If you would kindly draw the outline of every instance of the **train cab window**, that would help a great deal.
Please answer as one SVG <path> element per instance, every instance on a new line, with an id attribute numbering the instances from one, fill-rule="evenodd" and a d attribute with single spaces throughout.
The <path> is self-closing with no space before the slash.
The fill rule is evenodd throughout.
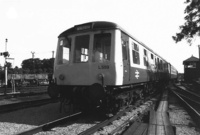
<path id="1" fill-rule="evenodd" d="M 60 38 L 59 45 L 59 53 L 57 54 L 58 56 L 58 64 L 68 64 L 70 59 L 71 44 L 71 38 L 67 38 L 66 40 L 66 38 L 62 38 L 61 40 Z"/>
<path id="2" fill-rule="evenodd" d="M 135 64 L 140 64 L 139 50 L 139 46 L 137 44 L 133 43 L 132 44 L 132 48 L 133 62 Z"/>
<path id="3" fill-rule="evenodd" d="M 144 60 L 144 66 L 148 66 L 148 58 L 147 51 L 148 50 L 144 49 L 144 58 L 143 56 Z"/>
<path id="4" fill-rule="evenodd" d="M 75 63 L 84 62 L 88 62 L 89 57 L 88 53 L 89 47 L 89 35 L 83 35 L 79 36 L 76 36 L 75 41 L 75 46 L 74 61 Z"/>
<path id="5" fill-rule="evenodd" d="M 102 34 L 95 34 L 94 37 L 93 55 L 93 62 L 102 62 L 109 61 L 110 59 L 111 43 L 111 33 L 102 33 L 104 34 L 100 33 Z"/>

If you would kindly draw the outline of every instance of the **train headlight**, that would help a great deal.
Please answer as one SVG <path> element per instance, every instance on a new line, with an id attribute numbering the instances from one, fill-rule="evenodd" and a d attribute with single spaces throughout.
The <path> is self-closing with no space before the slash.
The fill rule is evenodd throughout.
<path id="1" fill-rule="evenodd" d="M 100 73 L 97 75 L 97 79 L 101 81 L 104 79 L 104 74 Z"/>
<path id="2" fill-rule="evenodd" d="M 60 80 L 64 80 L 65 78 L 66 77 L 62 74 L 60 74 L 59 77 Z"/>

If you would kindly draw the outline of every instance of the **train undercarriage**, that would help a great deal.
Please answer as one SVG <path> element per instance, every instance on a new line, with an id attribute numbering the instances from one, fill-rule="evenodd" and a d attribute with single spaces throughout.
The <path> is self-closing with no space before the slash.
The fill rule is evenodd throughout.
<path id="1" fill-rule="evenodd" d="M 113 114 L 122 108 L 132 104 L 139 99 L 143 99 L 147 97 L 148 94 L 154 93 L 157 89 L 161 90 L 159 89 L 167 84 L 166 83 L 150 82 L 148 83 L 143 83 L 131 85 L 121 86 L 107 86 L 103 87 L 102 85 L 98 84 L 97 83 L 90 86 L 59 86 L 54 84 L 54 85 L 49 86 L 48 91 L 49 95 L 54 98 L 55 97 L 59 97 L 60 99 L 60 111 L 64 110 L 68 113 L 69 109 L 74 110 L 81 110 L 85 112 L 89 112 L 93 110 L 94 108 L 99 107 L 106 113 L 111 113 Z M 57 91 L 55 92 L 54 90 L 58 90 L 59 88 L 59 92 Z"/>

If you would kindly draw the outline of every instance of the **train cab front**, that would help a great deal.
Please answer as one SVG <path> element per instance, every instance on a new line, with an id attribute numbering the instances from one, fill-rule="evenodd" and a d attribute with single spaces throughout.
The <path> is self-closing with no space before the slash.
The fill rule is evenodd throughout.
<path id="1" fill-rule="evenodd" d="M 54 65 L 54 72 L 55 82 L 58 89 L 61 95 L 69 98 L 78 99 L 82 101 L 95 103 L 96 104 L 100 103 L 101 99 L 105 97 L 105 87 L 109 85 L 114 85 L 116 76 L 115 66 L 113 60 L 114 59 L 113 54 L 113 44 L 114 30 L 106 30 L 102 31 L 102 30 L 93 31 L 89 30 L 84 32 L 77 32 L 77 31 L 88 27 L 85 26 L 83 27 L 76 27 L 76 32 L 70 35 L 69 33 L 73 30 L 66 31 L 62 33 L 59 37 L 57 49 L 56 57 Z"/>

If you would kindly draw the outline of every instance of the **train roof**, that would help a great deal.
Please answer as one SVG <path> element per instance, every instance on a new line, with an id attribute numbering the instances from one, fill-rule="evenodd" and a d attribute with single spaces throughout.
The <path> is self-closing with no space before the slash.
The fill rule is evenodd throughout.
<path id="1" fill-rule="evenodd" d="M 153 52 L 153 53 L 161 58 L 166 62 L 167 62 L 167 61 L 151 49 L 143 43 L 142 42 L 138 40 L 130 34 L 127 31 L 117 24 L 112 22 L 102 21 L 94 21 L 96 22 L 92 22 L 84 23 L 79 25 L 75 25 L 75 26 L 70 28 L 63 32 L 58 36 L 58 38 L 60 37 L 64 37 L 70 34 L 73 34 L 83 32 L 91 31 L 100 30 L 117 29 L 121 30 L 122 31 L 128 35 L 132 38 L 137 42 L 146 48 L 150 51 Z"/>

